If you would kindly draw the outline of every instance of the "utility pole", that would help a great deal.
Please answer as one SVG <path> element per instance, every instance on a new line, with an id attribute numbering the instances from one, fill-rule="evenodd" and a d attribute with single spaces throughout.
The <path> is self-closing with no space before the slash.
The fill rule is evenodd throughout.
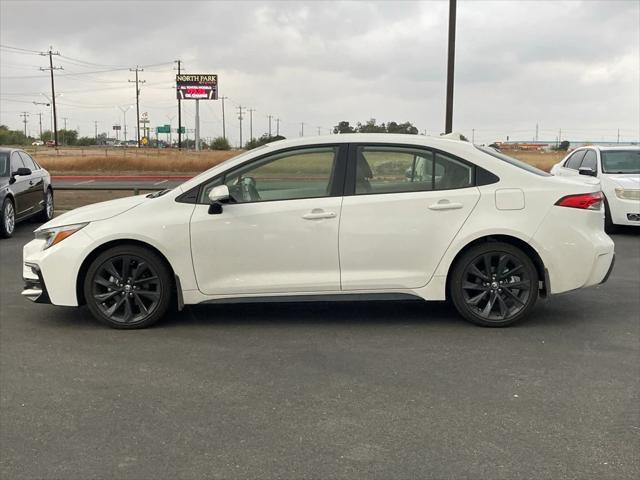
<path id="1" fill-rule="evenodd" d="M 55 90 L 54 77 L 54 70 L 62 70 L 62 67 L 53 67 L 52 55 L 60 55 L 59 51 L 53 52 L 51 46 L 48 52 L 40 52 L 40 55 L 45 56 L 49 56 L 49 68 L 40 68 L 41 71 L 50 71 L 51 87 L 51 99 L 52 103 L 53 123 L 53 130 L 55 147 L 57 148 L 58 144 L 57 123 L 57 118 L 55 98 L 56 98 Z"/>
<path id="2" fill-rule="evenodd" d="M 318 134 L 319 137 L 321 134 L 321 128 L 323 127 L 318 126 L 317 128 Z"/>
<path id="3" fill-rule="evenodd" d="M 128 79 L 129 83 L 135 83 L 136 93 L 136 109 L 137 121 L 136 125 L 137 141 L 137 146 L 140 147 L 140 123 L 139 102 L 139 98 L 140 92 L 139 83 L 145 83 L 145 80 L 139 80 L 138 74 L 144 70 L 137 65 L 135 68 L 131 68 L 128 70 L 135 73 L 135 81 L 129 80 Z"/>
<path id="4" fill-rule="evenodd" d="M 449 0 L 449 17 L 448 52 L 447 80 L 446 103 L 445 134 L 453 132 L 452 121 L 453 123 L 453 105 L 454 83 L 455 48 L 456 18 L 456 6 L 457 0 Z"/>
<path id="5" fill-rule="evenodd" d="M 42 112 L 40 112 L 38 113 L 39 119 L 39 139 L 42 140 Z"/>
<path id="6" fill-rule="evenodd" d="M 268 115 L 268 134 L 270 139 L 272 135 L 272 130 L 271 125 L 272 115 Z"/>
<path id="7" fill-rule="evenodd" d="M 223 137 L 226 141 L 226 131 L 225 114 L 225 110 L 224 103 L 225 99 L 228 99 L 228 97 L 222 96 L 223 97 L 219 97 L 222 101 L 222 121 L 223 133 Z"/>
<path id="8" fill-rule="evenodd" d="M 98 121 L 94 121 L 95 131 L 95 137 L 96 143 L 97 145 L 98 133 Z"/>
<path id="9" fill-rule="evenodd" d="M 239 113 L 238 115 L 239 125 L 239 147 L 241 150 L 243 146 L 242 137 L 242 130 L 243 112 L 243 108 L 240 104 L 237 108 Z"/>
<path id="10" fill-rule="evenodd" d="M 181 149 L 182 147 L 182 136 L 181 129 L 182 125 L 181 116 L 181 100 L 179 96 L 178 97 L 177 101 L 178 103 L 178 148 Z M 181 60 L 174 60 L 177 64 L 177 70 L 179 76 L 181 73 Z"/>
<path id="11" fill-rule="evenodd" d="M 63 117 L 64 124 L 64 128 L 63 132 L 62 141 L 63 144 L 66 144 L 66 140 L 67 126 L 68 117 Z"/>
<path id="12" fill-rule="evenodd" d="M 304 137 L 304 127 L 305 123 L 303 122 L 301 122 L 301 136 Z"/>
<path id="13" fill-rule="evenodd" d="M 194 132 L 195 140 L 195 149 L 196 151 L 200 151 L 200 124 L 199 103 L 199 99 L 195 99 L 195 128 Z"/>
<path id="14" fill-rule="evenodd" d="M 23 117 L 22 123 L 23 122 L 24 124 L 24 136 L 27 137 L 27 121 L 28 123 L 27 117 L 30 115 L 29 112 L 23 111 L 25 112 L 21 112 L 19 115 Z"/>
<path id="15" fill-rule="evenodd" d="M 280 136 L 279 132 L 280 122 L 280 118 L 276 118 L 276 136 Z"/>
<path id="16" fill-rule="evenodd" d="M 538 142 L 539 140 L 539 125 L 540 124 L 536 123 L 535 136 L 535 141 Z"/>
<path id="17" fill-rule="evenodd" d="M 620 130 L 618 127 L 617 132 L 617 143 L 620 143 Z"/>
<path id="18" fill-rule="evenodd" d="M 253 113 L 254 112 L 257 110 L 250 108 L 249 107 L 248 111 L 250 115 L 250 141 L 254 140 L 253 139 L 252 119 Z"/>
<path id="19" fill-rule="evenodd" d="M 476 129 L 472 128 L 472 142 L 470 143 L 475 144 L 475 130 Z"/>
<path id="20" fill-rule="evenodd" d="M 131 107 L 131 105 L 127 105 L 125 109 L 123 106 L 118 106 L 118 107 L 121 111 L 123 114 L 123 119 L 124 137 L 124 141 L 126 144 L 127 138 L 127 130 L 126 117 L 126 113 Z"/>

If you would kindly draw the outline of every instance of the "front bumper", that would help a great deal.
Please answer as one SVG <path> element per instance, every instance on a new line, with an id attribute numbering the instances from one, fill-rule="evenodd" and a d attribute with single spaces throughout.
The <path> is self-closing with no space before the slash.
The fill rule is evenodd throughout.
<path id="1" fill-rule="evenodd" d="M 36 303 L 51 303 L 43 277 L 39 267 L 34 264 L 25 263 L 23 267 L 23 279 L 25 283 L 24 289 L 21 293 L 22 296 Z"/>

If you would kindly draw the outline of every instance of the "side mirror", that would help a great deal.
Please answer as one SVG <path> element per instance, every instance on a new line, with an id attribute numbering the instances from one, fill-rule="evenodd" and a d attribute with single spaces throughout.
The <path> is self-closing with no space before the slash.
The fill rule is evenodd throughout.
<path id="1" fill-rule="evenodd" d="M 208 211 L 209 214 L 220 214 L 223 212 L 222 203 L 230 198 L 230 193 L 227 185 L 220 185 L 215 187 L 210 191 L 208 196 L 210 203 Z"/>
<path id="2" fill-rule="evenodd" d="M 29 168 L 21 167 L 16 170 L 18 171 L 13 172 L 12 176 L 27 176 L 32 174 L 32 172 Z"/>
<path id="3" fill-rule="evenodd" d="M 224 201 L 230 199 L 230 194 L 229 189 L 227 185 L 219 185 L 213 188 L 212 188 L 208 195 L 210 203 L 214 203 Z"/>
<path id="4" fill-rule="evenodd" d="M 597 177 L 597 172 L 592 169 L 588 167 L 580 167 L 579 170 L 579 174 L 582 175 Z"/>

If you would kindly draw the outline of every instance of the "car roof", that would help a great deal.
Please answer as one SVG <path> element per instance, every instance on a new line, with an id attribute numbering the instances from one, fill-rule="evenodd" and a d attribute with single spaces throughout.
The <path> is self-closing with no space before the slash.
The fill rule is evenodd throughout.
<path id="1" fill-rule="evenodd" d="M 467 141 L 449 138 L 407 134 L 395 134 L 355 133 L 349 134 L 338 134 L 308 137 L 302 137 L 291 139 L 280 140 L 266 144 L 266 146 L 279 149 L 283 148 L 307 145 L 331 144 L 340 143 L 373 143 L 396 144 L 404 144 L 422 146 L 445 149 L 454 145 L 472 147 L 473 145 Z"/>
<path id="2" fill-rule="evenodd" d="M 600 146 L 596 145 L 595 147 L 597 148 L 601 151 L 605 151 L 636 150 L 640 150 L 640 146 L 636 145 L 630 145 Z"/>
<path id="3" fill-rule="evenodd" d="M 22 151 L 22 149 L 16 148 L 4 147 L 0 147 L 0 152 L 13 153 L 11 152 L 18 151 Z"/>

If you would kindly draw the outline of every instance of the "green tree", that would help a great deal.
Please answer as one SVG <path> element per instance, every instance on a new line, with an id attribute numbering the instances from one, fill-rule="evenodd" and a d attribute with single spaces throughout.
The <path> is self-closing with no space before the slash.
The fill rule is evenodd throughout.
<path id="1" fill-rule="evenodd" d="M 252 139 L 245 144 L 245 149 L 250 150 L 258 147 L 275 141 L 283 140 L 286 138 L 280 135 L 274 136 L 270 136 L 265 133 L 261 137 Z"/>
<path id="2" fill-rule="evenodd" d="M 96 139 L 93 137 L 82 137 L 78 138 L 75 144 L 79 146 L 85 146 L 96 145 Z"/>
<path id="3" fill-rule="evenodd" d="M 336 134 L 355 133 L 355 128 L 351 126 L 349 122 L 347 121 L 340 121 L 333 129 L 333 133 Z"/>
<path id="4" fill-rule="evenodd" d="M 210 146 L 212 150 L 229 150 L 232 148 L 231 147 L 227 139 L 223 137 L 217 137 L 212 141 Z"/>
<path id="5" fill-rule="evenodd" d="M 75 145 L 77 141 L 78 137 L 78 132 L 75 130 L 68 130 L 62 129 L 58 131 L 58 140 L 59 144 L 64 145 Z"/>
<path id="6" fill-rule="evenodd" d="M 19 130 L 10 130 L 6 125 L 0 125 L 0 145 L 26 145 L 30 144 L 33 140 L 29 137 L 25 136 L 23 132 Z"/>
<path id="7" fill-rule="evenodd" d="M 387 133 L 387 129 L 385 124 L 383 123 L 379 125 L 376 124 L 376 119 L 372 118 L 363 124 L 358 121 L 357 128 L 357 133 Z"/>
<path id="8" fill-rule="evenodd" d="M 409 134 L 416 135 L 418 134 L 418 129 L 408 121 L 403 123 L 398 124 L 398 123 L 392 121 L 387 124 L 387 133 Z"/>

